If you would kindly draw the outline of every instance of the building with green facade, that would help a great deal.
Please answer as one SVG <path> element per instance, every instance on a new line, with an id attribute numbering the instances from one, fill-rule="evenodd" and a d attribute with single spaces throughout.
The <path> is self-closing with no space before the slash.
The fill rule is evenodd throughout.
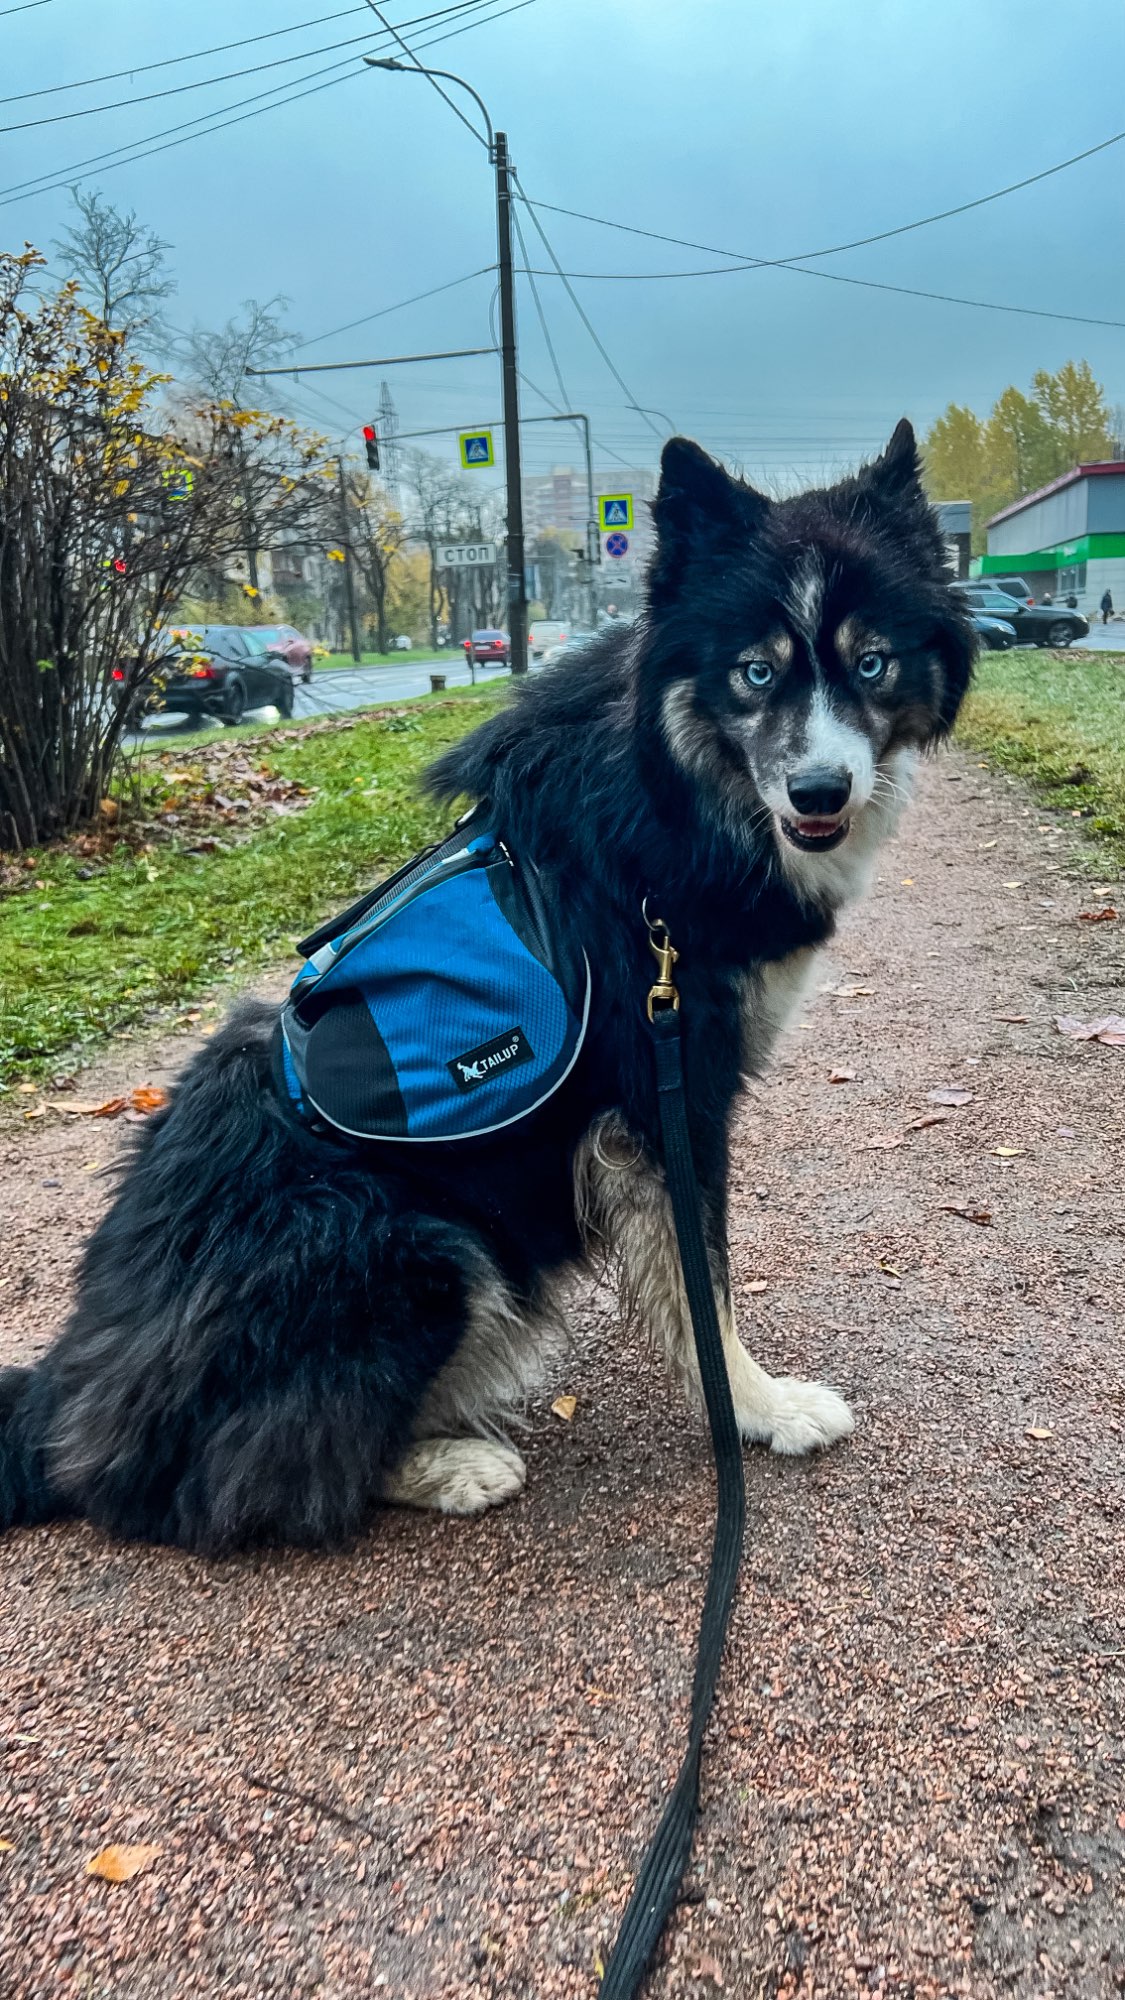
<path id="1" fill-rule="evenodd" d="M 1044 487 L 1016 501 L 992 517 L 987 524 L 988 553 L 974 560 L 973 572 L 984 578 L 997 575 L 1020 575 L 1038 599 L 1049 592 L 1056 600 L 1073 595 L 1087 615 L 1096 610 L 1107 586 L 1118 609 L 1125 609 L 1125 462 L 1082 463 Z"/>

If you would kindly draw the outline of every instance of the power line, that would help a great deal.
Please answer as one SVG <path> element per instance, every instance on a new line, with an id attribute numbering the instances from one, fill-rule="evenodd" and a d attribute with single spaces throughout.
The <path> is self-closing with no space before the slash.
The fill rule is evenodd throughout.
<path id="1" fill-rule="evenodd" d="M 310 346 L 356 328 L 466 283 L 482 275 L 495 272 L 495 265 L 486 265 L 455 279 L 434 287 L 320 334 L 296 343 L 292 350 L 295 354 Z"/>
<path id="2" fill-rule="evenodd" d="M 358 4 L 284 28 L 276 29 L 223 44 L 212 45 L 205 49 L 130 67 L 116 72 L 103 73 L 90 78 L 40 88 L 0 98 L 0 104 L 24 101 L 32 98 L 85 88 L 220 54 L 266 40 L 324 25 L 332 21 L 365 12 L 365 0 L 360 0 Z M 46 0 L 30 0 L 30 4 L 46 4 Z"/>
<path id="3" fill-rule="evenodd" d="M 89 177 L 84 170 L 88 168 L 106 172 L 119 166 L 131 164 L 198 137 L 207 136 L 270 110 L 293 103 L 314 90 L 292 90 L 292 84 L 309 82 L 309 77 L 291 79 L 226 108 L 240 114 L 215 123 L 217 112 L 203 113 L 176 126 L 72 164 L 64 169 L 42 174 L 0 192 L 0 207 L 25 194 L 42 194 Z M 420 46 L 430 47 L 482 25 L 524 5 L 533 4 L 533 0 L 517 0 L 517 8 L 507 8 L 491 15 L 482 15 L 463 27 L 431 38 Z M 352 69 L 350 57 L 308 74 L 313 78 L 335 72 L 345 72 L 331 78 L 334 83 L 363 72 Z M 259 105 L 258 110 L 244 111 L 245 105 Z M 313 85 L 315 91 L 331 85 L 322 83 Z M 273 98 L 274 103 L 260 103 L 261 98 Z M 170 135 L 184 133 L 182 139 Z"/>
<path id="4" fill-rule="evenodd" d="M 4 8 L 0 12 L 0 18 L 24 11 L 28 11 L 35 7 L 48 4 L 50 0 L 21 0 L 21 4 Z"/>
<path id="5" fill-rule="evenodd" d="M 765 267 L 784 267 L 830 256 L 902 235 L 989 204 L 1061 172 L 1125 140 L 1124 130 L 1047 168 L 985 195 L 889 229 L 822 248 L 770 259 L 668 234 L 546 202 L 538 202 L 540 208 L 627 233 L 734 259 L 746 266 Z"/>
<path id="6" fill-rule="evenodd" d="M 427 79 L 454 114 L 478 142 L 487 146 L 487 141 L 467 116 L 432 75 L 427 74 Z M 416 68 L 422 69 L 413 51 L 396 28 L 389 23 L 375 0 L 365 1 L 385 29 L 391 34 L 399 46 L 410 58 Z"/>
<path id="7" fill-rule="evenodd" d="M 815 269 L 796 263 L 772 264 L 768 267 L 833 283 L 992 311 L 1109 328 L 1125 328 L 1125 321 L 1018 306 L 1002 302 L 982 300 L 914 287 L 904 286 Z M 626 282 L 657 282 L 734 275 L 763 266 L 755 262 L 676 272 L 611 272 L 539 270 L 537 276 L 558 276 L 565 283 L 568 278 L 590 281 Z"/>
<path id="8" fill-rule="evenodd" d="M 539 293 L 530 265 L 530 261 L 518 215 L 518 208 L 512 207 L 512 219 L 523 264 L 523 274 L 527 277 L 545 343 L 564 408 L 572 407 L 571 399 L 564 380 Z"/>
<path id="9" fill-rule="evenodd" d="M 557 273 L 585 327 L 607 367 L 625 396 L 630 406 L 637 409 L 649 429 L 659 438 L 663 435 L 648 415 L 639 409 L 638 401 L 623 378 L 598 335 L 571 284 L 568 274 L 564 272 L 539 220 L 535 207 L 526 194 L 517 176 L 513 174 L 513 181 Z"/>
<path id="10" fill-rule="evenodd" d="M 102 104 L 27 120 L 0 128 L 0 133 L 12 133 L 96 115 L 210 87 L 223 82 L 260 74 L 277 67 L 286 66 L 342 49 L 370 43 L 368 33 L 252 65 L 241 69 Z M 489 4 L 489 0 L 456 0 L 454 4 L 415 18 L 417 22 L 426 22 L 471 11 Z"/>

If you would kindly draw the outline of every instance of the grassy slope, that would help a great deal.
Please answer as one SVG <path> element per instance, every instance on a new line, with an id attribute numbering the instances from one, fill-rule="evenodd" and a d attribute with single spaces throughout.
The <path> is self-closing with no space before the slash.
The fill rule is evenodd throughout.
<path id="1" fill-rule="evenodd" d="M 307 811 L 274 820 L 242 845 L 200 856 L 168 846 L 135 856 L 121 853 L 87 880 L 80 877 L 81 858 L 58 849 L 40 853 L 28 887 L 0 899 L 0 1081 L 65 1068 L 75 1049 L 96 1043 L 160 1005 L 193 998 L 215 981 L 246 977 L 253 968 L 288 953 L 294 939 L 429 839 L 447 817 L 414 796 L 418 772 L 500 699 L 495 687 L 444 697 L 427 697 L 396 710 L 392 721 L 359 719 L 351 730 L 262 742 L 263 760 L 272 771 L 316 788 Z M 194 745 L 182 751 L 185 766 L 195 755 Z"/>
<path id="2" fill-rule="evenodd" d="M 979 662 L 975 685 L 957 729 L 961 741 L 1028 781 L 1049 806 L 1083 813 L 1085 829 L 1099 839 L 1103 867 L 1107 848 L 1117 864 L 1125 864 L 1125 654 L 1064 652 L 1018 649 L 1006 654 L 985 653 Z"/>

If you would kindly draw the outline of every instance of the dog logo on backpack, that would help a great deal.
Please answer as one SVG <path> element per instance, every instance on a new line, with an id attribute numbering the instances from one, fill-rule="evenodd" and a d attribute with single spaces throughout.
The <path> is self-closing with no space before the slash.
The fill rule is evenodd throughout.
<path id="1" fill-rule="evenodd" d="M 517 1026 L 487 1043 L 470 1050 L 449 1062 L 447 1066 L 457 1087 L 464 1092 L 472 1091 L 490 1080 L 499 1073 L 533 1059 L 534 1053 L 522 1029 Z"/>

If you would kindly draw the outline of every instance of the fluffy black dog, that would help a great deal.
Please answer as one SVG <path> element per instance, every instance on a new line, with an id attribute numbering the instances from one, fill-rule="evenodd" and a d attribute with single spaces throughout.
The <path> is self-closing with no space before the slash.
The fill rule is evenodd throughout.
<path id="1" fill-rule="evenodd" d="M 532 1120 L 488 1141 L 437 1147 L 345 1146 L 298 1129 L 277 1099 L 270 1062 L 273 1010 L 243 1007 L 189 1067 L 168 1109 L 145 1126 L 114 1204 L 87 1248 L 73 1320 L 37 1368 L 0 1373 L 0 1526 L 78 1512 L 114 1533 L 216 1553 L 259 1541 L 328 1544 L 355 1533 L 382 1499 L 471 1513 L 520 1490 L 525 1467 L 502 1433 L 503 1415 L 522 1399 L 553 1336 L 558 1280 L 596 1244 L 617 1258 L 627 1305 L 694 1388 L 693 1348 L 661 1165 L 652 1053 L 643 1015 L 653 970 L 642 904 L 666 922 L 678 951 L 691 1121 L 735 1405 L 744 1436 L 792 1453 L 831 1443 L 853 1427 L 847 1405 L 830 1388 L 765 1375 L 736 1339 L 727 1288 L 724 1221 L 729 1121 L 743 1073 L 762 1064 L 842 901 L 859 892 L 901 802 L 914 755 L 950 730 L 971 671 L 972 637 L 920 479 L 913 433 L 903 422 L 880 460 L 835 487 L 776 503 L 730 477 L 691 442 L 673 439 L 664 452 L 645 620 L 554 665 L 438 763 L 429 780 L 438 797 L 488 800 L 492 824 L 512 850 L 535 863 L 551 923 L 582 942 L 595 973 L 590 1029 L 576 1070 Z"/>

